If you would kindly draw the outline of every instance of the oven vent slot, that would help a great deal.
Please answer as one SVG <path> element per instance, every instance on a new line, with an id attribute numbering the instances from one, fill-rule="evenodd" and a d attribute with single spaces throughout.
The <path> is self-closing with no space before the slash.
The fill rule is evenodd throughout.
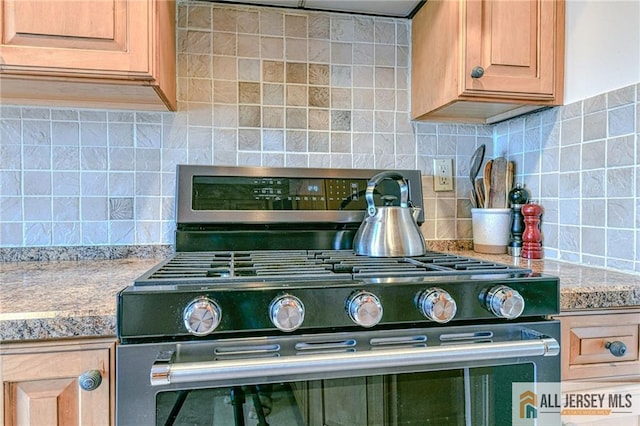
<path id="1" fill-rule="evenodd" d="M 346 350 L 355 347 L 357 343 L 355 339 L 346 339 L 348 340 L 335 341 L 313 342 L 300 342 L 295 344 L 295 349 L 304 352 L 311 351 L 318 352 L 316 351 L 339 350 Z"/>
<path id="2" fill-rule="evenodd" d="M 370 344 L 372 347 L 381 346 L 392 345 L 396 346 L 401 345 L 411 345 L 422 344 L 426 343 L 427 339 L 427 335 L 416 335 L 414 336 L 408 336 L 386 337 L 382 337 L 374 338 L 370 339 Z"/>
<path id="3" fill-rule="evenodd" d="M 475 343 L 484 342 L 488 342 L 492 341 L 493 335 L 493 331 L 485 331 L 483 332 L 459 333 L 454 333 L 444 334 L 440 335 L 440 341 L 446 344 L 456 344 L 472 342 Z"/>
<path id="4" fill-rule="evenodd" d="M 280 350 L 280 345 L 276 344 L 270 345 L 239 346 L 220 347 L 214 348 L 214 354 L 217 356 L 258 355 L 277 354 Z"/>

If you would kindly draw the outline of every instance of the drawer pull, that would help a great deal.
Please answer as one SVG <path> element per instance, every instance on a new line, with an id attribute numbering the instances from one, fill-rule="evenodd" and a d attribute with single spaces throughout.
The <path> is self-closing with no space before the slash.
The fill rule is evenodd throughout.
<path id="1" fill-rule="evenodd" d="M 92 391 L 96 389 L 101 385 L 102 379 L 101 372 L 98 370 L 89 370 L 79 376 L 78 381 L 81 388 L 86 391 Z"/>
<path id="2" fill-rule="evenodd" d="M 621 357 L 625 355 L 627 351 L 627 348 L 623 341 L 614 341 L 612 342 L 608 342 L 605 344 L 605 348 L 609 350 L 612 355 L 616 357 Z"/>
<path id="3" fill-rule="evenodd" d="M 480 66 L 477 66 L 473 68 L 471 72 L 471 77 L 475 79 L 481 78 L 484 74 L 485 72 L 484 68 Z"/>

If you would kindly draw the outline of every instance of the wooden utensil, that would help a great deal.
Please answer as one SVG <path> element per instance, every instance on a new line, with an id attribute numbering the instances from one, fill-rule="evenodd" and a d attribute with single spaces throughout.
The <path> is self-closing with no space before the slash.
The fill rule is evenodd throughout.
<path id="1" fill-rule="evenodd" d="M 477 203 L 477 199 L 476 195 L 475 190 L 471 190 L 469 194 L 469 197 L 471 205 L 472 208 L 476 208 L 478 206 Z"/>
<path id="2" fill-rule="evenodd" d="M 493 208 L 506 208 L 506 203 L 508 190 L 506 189 L 507 159 L 504 157 L 499 157 L 494 159 L 491 169 L 491 185 L 490 206 Z"/>
<path id="3" fill-rule="evenodd" d="M 491 178 L 492 160 L 488 160 L 485 166 L 483 174 L 484 198 L 484 208 L 491 208 L 490 202 L 491 198 Z"/>
<path id="4" fill-rule="evenodd" d="M 515 164 L 513 161 L 509 161 L 507 164 L 506 181 L 506 190 L 505 207 L 509 207 L 509 193 L 514 186 L 514 182 L 513 184 L 514 178 Z"/>
<path id="5" fill-rule="evenodd" d="M 480 209 L 481 208 L 485 207 L 485 198 L 484 179 L 482 178 L 478 178 L 475 182 L 475 188 L 477 199 L 477 205 Z"/>

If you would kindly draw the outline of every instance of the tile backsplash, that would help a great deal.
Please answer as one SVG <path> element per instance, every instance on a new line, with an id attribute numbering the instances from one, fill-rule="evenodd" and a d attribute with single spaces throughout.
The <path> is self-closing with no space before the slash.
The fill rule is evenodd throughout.
<path id="1" fill-rule="evenodd" d="M 471 238 L 468 170 L 471 156 L 478 144 L 487 144 L 487 157 L 504 154 L 516 162 L 517 180 L 524 183 L 545 210 L 543 222 L 545 257 L 628 270 L 639 270 L 638 202 L 640 153 L 636 148 L 638 137 L 638 85 L 489 126 L 414 122 L 409 119 L 410 92 L 411 20 L 179 0 L 178 5 L 178 112 L 119 111 L 0 105 L 0 249 L 43 247 L 116 247 L 172 244 L 174 227 L 175 166 L 180 163 L 230 165 L 361 168 L 417 168 L 423 172 L 425 223 L 421 229 L 428 240 L 467 240 Z M 437 157 L 454 158 L 455 191 L 435 193 L 432 189 L 432 160 Z"/>
<path id="2" fill-rule="evenodd" d="M 640 208 L 640 175 L 638 171 L 640 156 L 638 149 L 640 113 L 639 102 L 640 83 L 580 101 L 497 124 L 494 128 L 494 151 L 499 154 L 504 153 L 517 164 L 518 177 L 544 209 L 542 226 L 545 257 L 603 267 L 640 272 L 640 236 L 639 232 Z"/>
<path id="3" fill-rule="evenodd" d="M 175 165 L 181 163 L 227 165 L 360 168 L 419 168 L 424 173 L 427 221 L 423 227 L 426 239 L 462 239 L 470 237 L 470 220 L 464 196 L 458 200 L 454 192 L 434 194 L 431 189 L 432 157 L 458 157 L 457 174 L 464 176 L 471 153 L 479 143 L 491 144 L 491 126 L 414 123 L 409 120 L 410 54 L 410 20 L 185 1 L 178 4 L 178 112 L 170 113 L 0 106 L 0 247 L 112 246 L 166 244 L 173 243 L 174 217 Z"/>

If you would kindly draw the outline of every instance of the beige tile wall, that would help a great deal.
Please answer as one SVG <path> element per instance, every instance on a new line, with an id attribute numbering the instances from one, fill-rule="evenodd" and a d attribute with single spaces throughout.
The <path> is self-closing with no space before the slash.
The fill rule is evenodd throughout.
<path id="1" fill-rule="evenodd" d="M 175 167 L 178 163 L 307 167 L 386 168 L 418 168 L 426 175 L 425 198 L 427 221 L 423 229 L 427 239 L 458 239 L 471 237 L 466 202 L 469 187 L 465 179 L 457 179 L 457 191 L 436 194 L 431 191 L 432 158 L 439 156 L 457 158 L 455 170 L 460 178 L 467 174 L 469 158 L 478 143 L 492 144 L 492 129 L 481 126 L 413 123 L 409 120 L 410 84 L 410 20 L 397 19 L 179 0 L 177 37 L 179 102 L 177 113 L 152 113 L 140 111 L 113 111 L 0 105 L 0 247 L 24 247 L 163 244 L 173 242 Z"/>
<path id="2" fill-rule="evenodd" d="M 506 154 L 518 164 L 518 179 L 523 182 L 545 210 L 542 227 L 546 257 L 623 270 L 640 271 L 640 203 L 640 175 L 638 171 L 640 156 L 638 149 L 640 112 L 639 103 L 640 85 L 636 84 L 557 108 L 515 119 L 495 125 L 496 152 Z"/>
<path id="3" fill-rule="evenodd" d="M 178 48 L 179 111 L 174 114 L 0 105 L 0 247 L 19 247 L 164 244 L 173 242 L 175 165 L 179 163 L 308 167 L 418 168 L 423 172 L 425 219 L 423 231 L 428 240 L 471 239 L 468 169 L 471 156 L 478 144 L 487 144 L 487 157 L 504 154 L 516 162 L 517 180 L 523 182 L 545 209 L 543 224 L 546 257 L 627 270 L 640 270 L 639 206 L 638 84 L 585 100 L 489 126 L 410 122 L 410 24 L 409 20 L 178 0 Z M 432 160 L 438 157 L 454 157 L 455 192 L 432 192 Z"/>

